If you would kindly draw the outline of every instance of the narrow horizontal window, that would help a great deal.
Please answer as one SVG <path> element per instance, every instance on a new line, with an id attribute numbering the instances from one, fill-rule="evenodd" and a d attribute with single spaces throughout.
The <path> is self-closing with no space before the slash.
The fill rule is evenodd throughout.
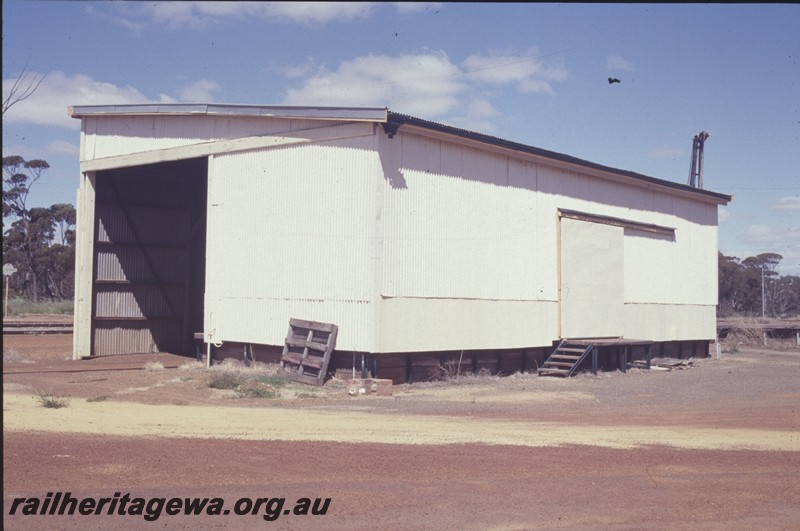
<path id="1" fill-rule="evenodd" d="M 648 224 L 630 220 L 575 211 L 563 209 L 558 209 L 559 217 L 589 222 L 609 225 L 649 232 L 670 236 L 674 236 L 675 232 L 675 228 L 652 224 Z"/>

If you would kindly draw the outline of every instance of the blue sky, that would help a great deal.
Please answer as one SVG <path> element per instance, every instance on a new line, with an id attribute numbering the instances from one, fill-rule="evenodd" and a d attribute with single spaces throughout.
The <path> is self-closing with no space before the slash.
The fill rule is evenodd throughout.
<path id="1" fill-rule="evenodd" d="M 712 134 L 705 146 L 704 187 L 736 196 L 732 205 L 720 209 L 720 250 L 742 258 L 764 252 L 783 254 L 782 274 L 800 274 L 800 5 L 638 5 L 310 3 L 33 2 L 3 1 L 3 96 L 26 65 L 31 75 L 47 75 L 36 94 L 7 111 L 3 125 L 3 154 L 46 159 L 52 167 L 31 195 L 35 203 L 75 202 L 78 171 L 79 121 L 67 118 L 67 105 L 157 102 L 385 106 L 395 111 L 462 127 L 683 184 L 688 177 L 693 136 L 704 129 Z M 622 80 L 610 86 L 607 77 Z"/>

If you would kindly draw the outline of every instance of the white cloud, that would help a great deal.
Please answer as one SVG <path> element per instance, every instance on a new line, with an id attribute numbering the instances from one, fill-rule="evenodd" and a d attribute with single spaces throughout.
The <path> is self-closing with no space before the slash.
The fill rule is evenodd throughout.
<path id="1" fill-rule="evenodd" d="M 103 21 L 121 25 L 134 33 L 139 34 L 146 28 L 148 24 L 142 21 L 133 20 L 139 16 L 134 11 L 132 6 L 137 6 L 139 3 L 131 2 L 116 2 L 112 4 L 108 3 L 94 2 L 89 2 L 84 5 L 84 11 L 88 16 L 99 19 Z"/>
<path id="2" fill-rule="evenodd" d="M 394 4 L 396 11 L 400 14 L 414 14 L 426 11 L 435 11 L 441 9 L 443 3 L 435 2 L 398 2 Z"/>
<path id="3" fill-rule="evenodd" d="M 465 113 L 461 115 L 456 115 L 449 118 L 447 122 L 464 129 L 483 132 L 485 133 L 494 131 L 495 127 L 492 119 L 499 115 L 498 111 L 494 108 L 488 100 L 481 98 L 476 98 L 470 102 L 464 107 Z"/>
<path id="4" fill-rule="evenodd" d="M 320 68 L 312 57 L 308 57 L 306 62 L 300 65 L 290 66 L 282 68 L 281 70 L 285 77 L 292 78 L 299 78 L 308 76 L 312 74 Z"/>
<path id="5" fill-rule="evenodd" d="M 732 217 L 730 210 L 727 207 L 721 206 L 718 209 L 718 220 L 719 224 L 723 224 L 730 221 Z"/>
<path id="6" fill-rule="evenodd" d="M 147 2 L 143 7 L 157 23 L 165 24 L 171 27 L 176 28 L 187 26 L 195 28 L 203 27 L 207 21 L 197 13 L 197 9 L 192 3 L 176 1 L 177 2 Z"/>
<path id="7" fill-rule="evenodd" d="M 68 75 L 62 72 L 55 71 L 47 74 L 43 82 L 31 97 L 18 103 L 8 111 L 3 118 L 4 122 L 13 123 L 28 123 L 76 128 L 80 126 L 80 121 L 68 117 L 67 108 L 71 105 L 112 104 L 128 104 L 143 103 L 151 101 L 135 88 L 129 86 L 119 87 L 112 84 L 95 80 L 83 74 Z M 3 97 L 5 97 L 13 79 L 3 79 Z"/>
<path id="8" fill-rule="evenodd" d="M 616 55 L 612 55 L 607 58 L 606 68 L 610 71 L 635 71 L 635 66 L 630 62 L 620 56 Z"/>
<path id="9" fill-rule="evenodd" d="M 800 210 L 800 196 L 788 196 L 779 199 L 770 205 L 770 208 L 774 210 Z"/>
<path id="10" fill-rule="evenodd" d="M 287 90 L 283 103 L 289 105 L 324 105 L 387 106 L 400 112 L 442 120 L 447 117 L 449 122 L 462 127 L 481 130 L 492 130 L 491 118 L 498 114 L 481 91 L 512 83 L 521 92 L 553 93 L 551 82 L 566 79 L 569 73 L 558 61 L 546 64 L 541 61 L 534 49 L 522 55 L 492 53 L 488 55 L 473 54 L 460 66 L 452 62 L 444 51 L 434 51 L 394 56 L 371 54 L 342 62 L 335 70 L 329 70 L 325 65 L 316 66 L 311 59 L 302 65 L 284 69 L 285 76 L 301 79 L 301 86 Z"/>
<path id="11" fill-rule="evenodd" d="M 684 155 L 683 149 L 666 146 L 662 146 L 649 152 L 648 155 L 651 157 L 665 159 L 674 159 L 680 157 Z"/>
<path id="12" fill-rule="evenodd" d="M 47 74 L 43 82 L 31 97 L 18 103 L 8 110 L 3 118 L 4 123 L 24 123 L 73 128 L 79 128 L 81 121 L 68 117 L 67 110 L 69 106 L 84 105 L 110 105 L 137 104 L 158 102 L 163 103 L 173 103 L 179 100 L 166 94 L 158 94 L 156 98 L 150 98 L 132 86 L 120 86 L 97 80 L 83 74 L 69 75 L 63 72 L 55 71 Z M 220 88 L 215 81 L 202 79 L 180 90 L 179 101 L 208 102 L 213 101 L 212 93 Z M 3 95 L 4 99 L 15 79 L 4 79 L 3 84 Z"/>
<path id="13" fill-rule="evenodd" d="M 52 153 L 60 154 L 77 155 L 79 152 L 79 148 L 76 144 L 62 140 L 55 140 L 45 146 L 46 151 Z"/>
<path id="14" fill-rule="evenodd" d="M 510 51 L 503 52 L 493 51 L 487 54 L 473 54 L 462 63 L 468 80 L 481 82 L 496 86 L 510 84 L 515 85 L 519 91 L 551 94 L 555 93 L 550 82 L 567 80 L 569 74 L 561 59 L 543 60 L 539 55 L 538 49 L 532 48 L 525 52 L 520 54 Z"/>
<path id="15" fill-rule="evenodd" d="M 222 22 L 256 18 L 267 21 L 296 23 L 306 25 L 321 25 L 336 21 L 347 21 L 370 17 L 377 3 L 367 2 L 209 2 L 157 1 L 151 2 L 115 3 L 116 15 L 108 15 L 98 12 L 98 8 L 90 9 L 94 14 L 110 18 L 137 32 L 151 21 L 159 25 L 177 29 L 187 28 L 199 29 Z"/>
<path id="16" fill-rule="evenodd" d="M 86 14 L 123 26 L 137 34 L 154 25 L 174 29 L 189 29 L 200 30 L 210 26 L 245 20 L 260 20 L 265 22 L 301 24 L 307 26 L 319 26 L 331 23 L 368 19 L 383 3 L 375 2 L 263 2 L 241 1 L 222 2 L 212 1 L 207 2 L 161 1 L 148 2 L 89 3 L 85 8 Z M 396 13 L 400 15 L 413 15 L 421 13 L 435 13 L 443 7 L 441 2 L 397 2 L 392 4 Z"/>
<path id="17" fill-rule="evenodd" d="M 26 143 L 14 144 L 4 144 L 2 147 L 2 156 L 4 157 L 16 155 L 20 156 L 26 159 L 31 159 L 42 158 L 42 150 L 37 147 L 32 146 Z"/>
<path id="18" fill-rule="evenodd" d="M 746 233 L 745 233 L 740 236 L 741 239 L 749 243 L 756 243 L 760 244 L 765 243 L 772 243 L 781 239 L 780 233 L 768 225 L 761 223 L 749 226 Z"/>
<path id="19" fill-rule="evenodd" d="M 739 235 L 738 239 L 749 245 L 752 249 L 746 256 L 754 256 L 761 253 L 772 252 L 782 255 L 783 259 L 779 267 L 781 274 L 791 274 L 796 275 L 800 274 L 800 227 L 775 228 L 765 224 L 754 224 L 749 227 L 746 233 Z"/>
<path id="20" fill-rule="evenodd" d="M 206 103 L 214 101 L 212 94 L 212 92 L 219 90 L 220 86 L 214 81 L 202 79 L 181 90 L 179 94 L 179 99 L 184 102 L 202 103 Z"/>
<path id="21" fill-rule="evenodd" d="M 341 105 L 364 106 L 389 106 L 409 113 L 432 117 L 441 116 L 460 105 L 459 98 L 467 88 L 460 79 L 460 69 L 451 62 L 443 51 L 416 55 L 389 56 L 372 54 L 342 62 L 336 71 L 332 72 L 321 66 L 314 75 L 306 79 L 302 87 L 288 90 L 283 103 L 290 105 Z"/>
<path id="22" fill-rule="evenodd" d="M 786 258 L 794 258 L 796 262 L 800 257 L 800 228 L 784 228 L 778 229 L 765 224 L 754 224 L 749 227 L 746 233 L 739 236 L 739 239 L 751 245 L 754 250 L 754 254 L 766 252 L 774 252 L 782 255 Z"/>
<path id="23" fill-rule="evenodd" d="M 323 24 L 339 20 L 346 21 L 362 18 L 366 18 L 372 14 L 375 3 L 343 2 L 276 2 L 263 4 L 265 17 L 283 19 L 302 24 Z"/>
<path id="24" fill-rule="evenodd" d="M 469 115 L 478 118 L 490 118 L 495 117 L 498 113 L 493 107 L 487 99 L 477 99 L 468 104 Z"/>

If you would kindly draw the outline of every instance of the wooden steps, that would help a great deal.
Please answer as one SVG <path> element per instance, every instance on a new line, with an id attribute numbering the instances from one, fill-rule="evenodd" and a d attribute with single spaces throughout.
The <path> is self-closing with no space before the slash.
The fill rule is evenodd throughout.
<path id="1" fill-rule="evenodd" d="M 540 368 L 538 372 L 539 376 L 550 376 L 571 377 L 581 363 L 591 351 L 594 345 L 592 344 L 579 344 L 571 343 L 566 339 L 561 341 L 557 347 Z"/>

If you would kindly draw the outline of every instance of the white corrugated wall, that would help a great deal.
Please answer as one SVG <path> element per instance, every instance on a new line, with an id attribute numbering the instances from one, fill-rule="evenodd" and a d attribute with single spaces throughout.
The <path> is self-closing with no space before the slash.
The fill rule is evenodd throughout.
<path id="1" fill-rule="evenodd" d="M 540 223 L 536 192 L 536 166 L 485 151 L 411 134 L 404 134 L 402 130 L 392 139 L 380 137 L 381 153 L 385 167 L 392 168 L 386 182 L 383 217 L 384 237 L 381 330 L 381 348 L 383 352 L 522 347 L 550 343 L 557 326 L 556 264 L 537 243 L 546 227 L 554 227 L 555 219 L 548 223 Z"/>
<path id="2" fill-rule="evenodd" d="M 213 332 L 215 340 L 281 345 L 285 339 L 289 318 L 336 323 L 340 328 L 336 349 L 374 351 L 374 295 L 377 291 L 373 277 L 377 211 L 376 188 L 381 182 L 381 168 L 372 136 L 315 144 L 214 156 L 209 168 L 207 264 L 205 313 L 207 332 Z"/>
<path id="3" fill-rule="evenodd" d="M 383 136 L 379 140 L 384 167 L 388 167 L 383 219 L 384 233 L 381 340 L 382 352 L 472 348 L 504 348 L 547 345 L 559 336 L 559 208 L 675 228 L 675 238 L 668 239 L 625 229 L 620 262 L 624 308 L 616 307 L 615 329 L 595 333 L 649 339 L 699 339 L 715 337 L 712 316 L 716 302 L 716 205 L 584 175 L 498 153 L 401 131 L 392 140 Z M 611 311 L 599 306 L 596 312 Z M 649 316 L 644 321 L 636 312 Z M 590 270 L 592 256 L 586 256 Z"/>
<path id="4" fill-rule="evenodd" d="M 383 149 L 401 151 L 399 174 L 404 182 L 386 186 L 384 221 L 384 281 L 382 294 L 387 297 L 411 297 L 500 300 L 548 300 L 537 271 L 532 233 L 535 229 L 534 190 L 510 186 L 509 158 L 413 135 L 401 134 L 393 139 L 381 142 Z M 522 182 L 524 170 L 535 171 L 533 166 L 525 168 L 515 162 L 514 178 Z"/>

